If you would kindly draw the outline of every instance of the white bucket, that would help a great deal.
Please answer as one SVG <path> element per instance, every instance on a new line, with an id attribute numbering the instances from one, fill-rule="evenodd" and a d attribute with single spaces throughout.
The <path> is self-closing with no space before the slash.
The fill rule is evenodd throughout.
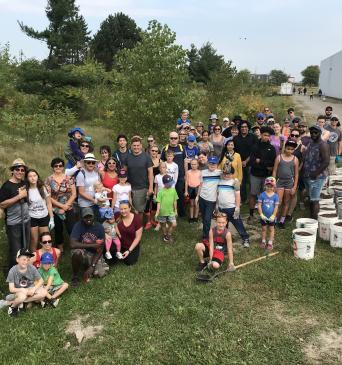
<path id="1" fill-rule="evenodd" d="M 308 229 L 301 228 L 293 230 L 293 244 L 294 256 L 301 259 L 308 260 L 313 258 L 314 256 L 314 250 L 316 241 L 316 237 L 312 230 Z"/>
<path id="2" fill-rule="evenodd" d="M 335 188 L 334 191 L 334 195 L 335 199 L 341 198 L 342 196 L 342 187 L 338 187 L 340 188 Z"/>
<path id="3" fill-rule="evenodd" d="M 338 214 L 339 219 L 342 219 L 342 198 L 341 200 L 337 202 L 337 206 Z"/>
<path id="4" fill-rule="evenodd" d="M 321 194 L 319 204 L 320 206 L 323 205 L 333 204 L 334 202 L 334 197 L 332 195 L 326 194 Z"/>
<path id="5" fill-rule="evenodd" d="M 338 220 L 337 222 L 331 224 L 330 229 L 330 246 L 336 248 L 342 248 L 342 220 Z"/>
<path id="6" fill-rule="evenodd" d="M 339 220 L 336 214 L 326 213 L 320 213 L 318 214 L 319 232 L 319 237 L 325 241 L 329 241 L 330 239 L 330 225 L 335 222 Z"/>
<path id="7" fill-rule="evenodd" d="M 337 210 L 336 207 L 329 207 L 329 208 L 324 206 L 322 207 L 320 207 L 320 209 L 319 213 L 324 213 L 324 214 L 326 213 L 337 214 Z"/>
<path id="8" fill-rule="evenodd" d="M 302 228 L 310 230 L 315 233 L 315 239 L 316 239 L 318 227 L 318 221 L 314 219 L 308 218 L 300 218 L 296 220 L 296 228 Z"/>

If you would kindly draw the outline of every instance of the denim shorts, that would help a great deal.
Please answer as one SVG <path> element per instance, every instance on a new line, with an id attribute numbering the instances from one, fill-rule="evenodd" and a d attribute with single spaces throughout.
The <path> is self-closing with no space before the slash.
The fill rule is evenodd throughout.
<path id="1" fill-rule="evenodd" d="M 158 220 L 160 223 L 165 223 L 169 222 L 172 223 L 176 223 L 176 216 L 160 216 L 159 215 Z"/>
<path id="2" fill-rule="evenodd" d="M 307 193 L 309 197 L 310 201 L 319 201 L 320 199 L 320 197 L 321 191 L 326 180 L 326 178 L 320 178 L 313 180 L 309 178 L 305 178 L 304 181 Z"/>

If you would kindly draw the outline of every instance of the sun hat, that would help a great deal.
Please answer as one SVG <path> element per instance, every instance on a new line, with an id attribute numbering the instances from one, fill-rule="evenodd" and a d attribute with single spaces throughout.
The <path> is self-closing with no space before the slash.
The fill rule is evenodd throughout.
<path id="1" fill-rule="evenodd" d="M 53 256 L 51 253 L 47 252 L 46 252 L 42 254 L 41 259 L 41 264 L 52 264 L 54 263 Z"/>
<path id="2" fill-rule="evenodd" d="M 18 250 L 16 257 L 19 258 L 21 256 L 33 257 L 35 256 L 29 249 L 25 248 L 20 248 L 22 249 Z"/>
<path id="3" fill-rule="evenodd" d="M 18 158 L 13 161 L 11 167 L 10 165 L 10 170 L 12 170 L 17 167 L 22 166 L 25 168 L 27 168 L 27 167 L 23 159 L 19 158 Z"/>
<path id="4" fill-rule="evenodd" d="M 83 137 L 85 134 L 82 128 L 78 127 L 76 127 L 71 129 L 70 129 L 68 133 L 68 136 L 71 137 L 76 133 L 74 132 L 79 132 Z"/>
<path id="5" fill-rule="evenodd" d="M 84 161 L 92 161 L 96 162 L 98 161 L 95 157 L 93 153 L 87 153 L 84 158 Z"/>
<path id="6" fill-rule="evenodd" d="M 218 120 L 217 114 L 211 114 L 210 118 L 208 119 L 210 120 L 214 119 Z"/>

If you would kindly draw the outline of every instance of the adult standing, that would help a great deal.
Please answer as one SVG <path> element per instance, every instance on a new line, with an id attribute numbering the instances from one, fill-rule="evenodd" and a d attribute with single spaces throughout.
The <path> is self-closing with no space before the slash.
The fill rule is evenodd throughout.
<path id="1" fill-rule="evenodd" d="M 210 135 L 209 140 L 212 143 L 214 150 L 213 154 L 217 157 L 220 158 L 224 144 L 225 139 L 223 135 L 222 137 L 222 129 L 220 125 L 215 125 L 213 128 L 213 133 Z"/>
<path id="2" fill-rule="evenodd" d="M 329 131 L 330 133 L 329 137 L 327 141 L 329 147 L 330 153 L 330 161 L 328 169 L 329 175 L 334 175 L 336 172 L 336 160 L 339 161 L 341 153 L 342 153 L 342 133 L 338 125 L 339 120 L 337 116 L 333 115 L 330 120 L 330 125 L 325 126 L 325 130 Z"/>
<path id="3" fill-rule="evenodd" d="M 208 131 L 210 135 L 211 133 L 212 135 L 214 127 L 217 125 L 218 125 L 218 119 L 217 114 L 211 114 L 210 118 L 209 119 Z"/>
<path id="4" fill-rule="evenodd" d="M 30 219 L 27 200 L 27 192 L 24 179 L 27 168 L 26 163 L 20 158 L 15 159 L 10 167 L 11 175 L 10 179 L 6 181 L 1 187 L 0 192 L 0 208 L 5 209 L 5 220 L 6 232 L 8 240 L 9 250 L 9 267 L 16 265 L 16 256 L 18 251 L 22 248 L 27 248 L 27 246 L 30 241 Z"/>
<path id="5" fill-rule="evenodd" d="M 153 194 L 153 165 L 150 156 L 143 151 L 142 140 L 140 136 L 134 136 L 131 140 L 131 152 L 127 158 L 127 164 L 128 180 L 131 185 L 132 189 L 132 201 L 134 209 L 140 214 L 141 220 L 143 215 L 148 197 Z"/>
<path id="6" fill-rule="evenodd" d="M 113 197 L 113 192 L 112 190 L 114 185 L 115 185 L 119 182 L 118 175 L 118 164 L 116 160 L 112 157 L 110 157 L 106 162 L 103 170 L 99 172 L 101 177 L 101 179 L 103 186 L 111 191 L 107 196 L 110 200 L 111 201 Z"/>
<path id="7" fill-rule="evenodd" d="M 249 180 L 249 173 L 250 167 L 249 163 L 251 151 L 251 147 L 256 144 L 258 140 L 254 134 L 249 133 L 249 127 L 247 121 L 242 121 L 240 125 L 240 132 L 238 136 L 234 137 L 233 141 L 235 146 L 235 151 L 240 154 L 242 162 L 242 181 L 240 189 L 241 198 L 241 202 L 245 203 L 247 199 L 247 184 Z"/>
<path id="8" fill-rule="evenodd" d="M 185 215 L 184 193 L 185 183 L 185 161 L 186 157 L 185 150 L 183 146 L 179 144 L 179 140 L 177 132 L 171 132 L 169 135 L 169 143 L 162 149 L 161 159 L 166 162 L 166 154 L 167 150 L 171 150 L 174 154 L 174 158 L 173 162 L 175 162 L 178 166 L 178 177 L 177 182 L 175 188 L 179 198 L 177 201 L 177 209 L 179 217 L 184 217 Z"/>
<path id="9" fill-rule="evenodd" d="M 259 142 L 251 147 L 252 149 L 250 157 L 251 172 L 250 173 L 250 195 L 249 204 L 250 212 L 248 220 L 248 224 L 255 224 L 254 213 L 256 201 L 257 196 L 263 191 L 264 183 L 265 178 L 271 175 L 274 164 L 276 153 L 275 148 L 271 145 L 270 140 L 270 136 L 273 131 L 270 127 L 262 127 L 260 131 L 261 135 Z"/>
<path id="10" fill-rule="evenodd" d="M 188 132 L 187 126 L 186 128 L 182 128 L 179 132 L 179 144 L 183 146 L 184 149 L 187 144 L 187 140 Z"/>
<path id="11" fill-rule="evenodd" d="M 127 265 L 131 265 L 135 264 L 138 260 L 140 253 L 140 245 L 142 236 L 143 228 L 141 219 L 139 215 L 132 212 L 130 203 L 127 201 L 120 201 L 120 216 L 121 218 L 116 228 L 116 230 L 121 242 L 121 251 L 123 258 L 123 262 Z"/>
<path id="12" fill-rule="evenodd" d="M 128 140 L 125 134 L 119 134 L 117 138 L 118 148 L 118 149 L 113 152 L 112 157 L 114 157 L 119 163 L 119 168 L 126 168 L 127 166 L 127 159 L 129 155 L 131 152 L 129 148 L 128 147 Z"/>
<path id="13" fill-rule="evenodd" d="M 64 240 L 63 229 L 65 224 L 66 230 L 70 236 L 75 222 L 75 216 L 73 208 L 73 204 L 76 198 L 76 187 L 74 181 L 74 179 L 64 173 L 64 160 L 60 158 L 54 158 L 51 162 L 51 166 L 54 172 L 46 179 L 45 184 L 50 194 L 53 209 L 55 228 L 55 243 L 63 254 Z"/>
<path id="14" fill-rule="evenodd" d="M 330 132 L 325 128 L 330 123 L 330 119 L 329 122 L 326 122 L 325 118 L 323 115 L 319 115 L 317 118 L 317 122 L 316 125 L 320 127 L 321 131 L 321 136 L 322 140 L 327 141 L 329 141 L 328 140 L 330 136 Z"/>
<path id="15" fill-rule="evenodd" d="M 310 201 L 310 214 L 312 219 L 317 219 L 319 210 L 319 203 L 321 191 L 327 176 L 327 169 L 329 165 L 329 147 L 327 143 L 321 139 L 322 133 L 321 128 L 315 125 L 309 128 L 311 139 L 310 143 L 308 145 L 304 155 L 303 172 L 303 176 L 306 188 Z"/>
<path id="16" fill-rule="evenodd" d="M 209 132 L 205 130 L 202 133 L 202 137 L 200 143 L 199 141 L 198 146 L 200 150 L 200 152 L 204 152 L 208 155 L 210 155 L 213 153 L 214 149 L 213 145 L 212 144 L 209 140 Z"/>
<path id="17" fill-rule="evenodd" d="M 235 147 L 234 142 L 232 137 L 230 137 L 225 144 L 225 146 L 221 154 L 218 167 L 221 170 L 223 170 L 226 163 L 228 163 L 233 167 L 234 172 L 231 177 L 239 180 L 239 185 L 241 184 L 243 175 L 242 174 L 242 164 L 241 157 L 239 153 L 235 152 Z"/>
<path id="18" fill-rule="evenodd" d="M 327 106 L 325 109 L 325 115 L 323 116 L 325 120 L 325 121 L 329 123 L 331 119 L 333 111 L 333 108 L 331 106 Z"/>

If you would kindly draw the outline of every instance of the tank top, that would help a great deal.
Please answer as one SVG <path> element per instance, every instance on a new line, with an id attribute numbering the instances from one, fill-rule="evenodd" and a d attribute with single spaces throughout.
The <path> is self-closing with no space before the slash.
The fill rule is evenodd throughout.
<path id="1" fill-rule="evenodd" d="M 36 250 L 36 261 L 32 264 L 37 268 L 41 267 L 40 266 L 41 258 L 41 254 L 40 256 L 39 250 Z M 57 253 L 55 248 L 53 246 L 52 249 L 52 254 L 54 263 L 54 267 L 56 265 L 57 261 Z"/>
<path id="2" fill-rule="evenodd" d="M 284 180 L 293 180 L 294 176 L 295 167 L 295 163 L 294 162 L 295 156 L 293 156 L 292 160 L 288 161 L 286 161 L 283 159 L 281 153 L 279 156 L 279 163 L 277 171 L 277 179 Z"/>
<path id="3" fill-rule="evenodd" d="M 224 251 L 227 244 L 226 240 L 226 236 L 228 231 L 229 230 L 225 227 L 223 231 L 219 232 L 217 227 L 214 227 L 213 230 L 213 236 L 214 248 L 221 251 Z"/>
<path id="4" fill-rule="evenodd" d="M 113 178 L 109 176 L 108 172 L 104 172 L 103 178 L 102 179 L 102 183 L 104 187 L 109 189 L 112 191 L 106 195 L 111 201 L 113 197 L 113 193 L 112 189 L 114 185 L 118 184 L 119 180 L 118 181 L 118 177 Z"/>
<path id="5" fill-rule="evenodd" d="M 222 138 L 220 142 L 215 142 L 211 137 L 210 139 L 214 149 L 214 155 L 218 157 L 218 159 L 221 155 L 222 150 L 223 148 L 224 142 L 224 138 Z"/>
<path id="6" fill-rule="evenodd" d="M 308 144 L 306 152 L 305 157 L 303 168 L 303 175 L 306 179 L 310 177 L 310 173 L 314 172 L 321 166 L 322 162 L 322 158 L 320 152 L 320 147 L 323 143 L 327 143 L 321 140 L 317 143 L 315 143 L 312 141 Z M 316 177 L 316 179 L 323 178 L 327 177 L 327 170 L 324 170 L 321 174 Z"/>

